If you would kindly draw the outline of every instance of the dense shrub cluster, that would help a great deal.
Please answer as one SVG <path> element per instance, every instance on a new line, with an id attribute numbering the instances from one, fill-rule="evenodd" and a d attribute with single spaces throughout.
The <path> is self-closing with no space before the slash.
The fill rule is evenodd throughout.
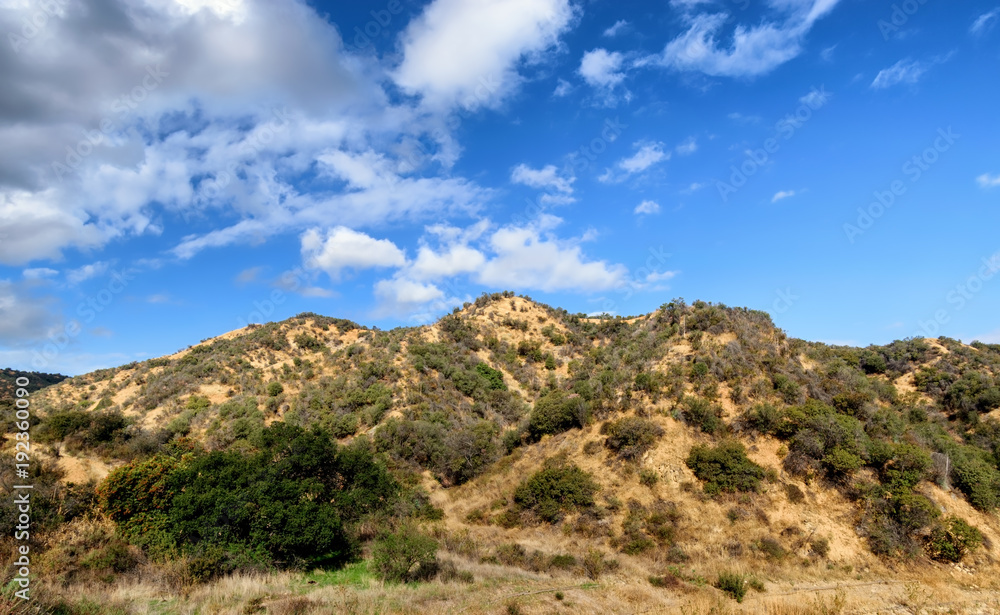
<path id="1" fill-rule="evenodd" d="M 752 492 L 758 490 L 765 473 L 761 467 L 750 460 L 746 455 L 746 451 L 742 444 L 734 441 L 726 441 L 715 447 L 697 445 L 691 449 L 685 464 L 693 471 L 696 477 L 705 483 L 704 489 L 707 494 L 713 495 L 722 492 Z"/>
<path id="2" fill-rule="evenodd" d="M 641 417 L 626 417 L 618 420 L 606 422 L 601 429 L 601 433 L 606 435 L 605 445 L 624 459 L 633 460 L 640 457 L 655 444 L 656 440 L 663 435 L 663 429 L 652 421 Z"/>
<path id="3" fill-rule="evenodd" d="M 588 419 L 588 409 L 585 400 L 577 394 L 569 394 L 560 390 L 552 390 L 540 398 L 535 404 L 529 418 L 528 427 L 528 434 L 532 440 L 539 440 L 543 435 L 560 433 L 572 428 L 585 426 Z"/>
<path id="4" fill-rule="evenodd" d="M 544 467 L 520 484 L 514 492 L 514 503 L 521 510 L 532 512 L 543 521 L 553 523 L 561 519 L 564 512 L 589 508 L 594 505 L 594 495 L 600 488 L 590 475 L 575 465 L 552 460 L 548 460 Z"/>
<path id="5" fill-rule="evenodd" d="M 197 555 L 214 551 L 231 558 L 241 557 L 264 566 L 291 567 L 340 564 L 353 554 L 355 538 L 350 527 L 363 518 L 386 513 L 400 497 L 400 487 L 363 445 L 340 448 L 321 430 L 310 431 L 276 422 L 258 435 L 253 452 L 196 452 L 180 457 L 158 456 L 114 470 L 101 485 L 98 492 L 102 509 L 121 529 L 123 535 L 158 556 L 179 552 Z"/>

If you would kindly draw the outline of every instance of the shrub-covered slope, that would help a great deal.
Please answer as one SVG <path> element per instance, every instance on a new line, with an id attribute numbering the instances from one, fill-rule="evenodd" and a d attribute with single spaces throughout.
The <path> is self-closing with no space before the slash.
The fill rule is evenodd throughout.
<path id="1" fill-rule="evenodd" d="M 123 547 L 139 561 L 187 561 L 190 582 L 212 576 L 204 571 L 340 565 L 361 558 L 396 580 L 473 574 L 440 567 L 434 549 L 472 560 L 550 574 L 641 577 L 660 592 L 715 585 L 734 597 L 734 581 L 766 589 L 760 578 L 732 569 L 734 563 L 781 578 L 800 568 L 822 574 L 956 562 L 991 571 L 1000 528 L 1000 346 L 914 338 L 859 350 L 788 338 L 763 312 L 677 299 L 642 317 L 596 319 L 551 308 L 508 292 L 483 296 L 430 326 L 383 331 L 313 314 L 235 331 L 165 357 L 71 378 L 33 395 L 42 420 L 32 431 L 49 468 L 39 498 L 52 508 L 40 523 L 53 532 L 84 517 L 112 524 Z M 267 507 L 272 488 L 300 504 L 287 510 Z M 270 527 L 292 522 L 300 533 L 279 539 Z M 151 485 L 159 485 L 155 502 L 141 495 Z M 294 483 L 305 467 L 315 483 Z M 308 546 L 307 535 L 316 535 L 326 547 Z"/>

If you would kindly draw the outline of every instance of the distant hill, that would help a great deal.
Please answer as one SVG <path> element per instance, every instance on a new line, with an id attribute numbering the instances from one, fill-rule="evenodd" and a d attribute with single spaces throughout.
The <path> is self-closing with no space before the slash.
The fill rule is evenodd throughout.
<path id="1" fill-rule="evenodd" d="M 17 388 L 16 381 L 19 377 L 28 377 L 29 383 L 25 388 L 30 392 L 36 391 L 48 386 L 61 382 L 68 377 L 60 374 L 52 374 L 36 372 L 30 372 L 15 370 L 11 368 L 0 369 L 0 400 L 8 399 L 13 397 Z"/>

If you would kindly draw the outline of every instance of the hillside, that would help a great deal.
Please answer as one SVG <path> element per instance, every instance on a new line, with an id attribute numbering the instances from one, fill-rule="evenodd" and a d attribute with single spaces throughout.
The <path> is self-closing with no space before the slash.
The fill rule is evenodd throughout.
<path id="1" fill-rule="evenodd" d="M 39 422 L 31 428 L 35 456 L 45 461 L 36 478 L 40 603 L 67 613 L 253 613 L 398 612 L 526 613 L 749 612 L 997 612 L 1000 474 L 1000 346 L 941 339 L 910 339 L 864 349 L 832 346 L 786 337 L 764 312 L 676 299 L 650 314 L 627 318 L 585 318 L 507 292 L 484 296 L 432 325 L 384 331 L 314 314 L 233 331 L 164 357 L 62 380 L 32 395 Z M 265 492 L 241 500 L 241 475 L 264 471 L 290 505 L 262 530 Z M 274 538 L 276 523 L 306 536 Z M 0 480 L 13 485 L 6 459 Z"/>

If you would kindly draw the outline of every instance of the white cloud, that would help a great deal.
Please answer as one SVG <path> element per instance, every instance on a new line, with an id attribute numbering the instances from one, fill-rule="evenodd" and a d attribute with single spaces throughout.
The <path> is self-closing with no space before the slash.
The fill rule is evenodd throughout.
<path id="1" fill-rule="evenodd" d="M 697 151 L 698 147 L 695 137 L 689 137 L 688 139 L 675 147 L 675 151 L 680 155 L 684 156 L 692 154 Z"/>
<path id="2" fill-rule="evenodd" d="M 792 197 L 796 195 L 796 191 L 792 190 L 788 191 L 780 191 L 775 194 L 772 198 L 772 203 L 775 203 L 781 200 Z"/>
<path id="3" fill-rule="evenodd" d="M 522 163 L 513 169 L 511 176 L 512 182 L 529 186 L 538 189 L 551 189 L 568 194 L 573 192 L 572 184 L 576 177 L 564 177 L 560 175 L 557 168 L 553 165 L 547 165 L 540 169 L 533 169 Z"/>
<path id="4" fill-rule="evenodd" d="M 357 270 L 382 267 L 401 267 L 407 262 L 404 254 L 392 241 L 385 239 L 376 239 L 366 234 L 342 226 L 338 226 L 327 231 L 325 235 L 317 228 L 309 229 L 301 236 L 301 251 L 306 268 L 318 268 L 323 270 L 335 281 L 339 280 L 341 272 L 345 269 L 353 269 Z"/>
<path id="5" fill-rule="evenodd" d="M 653 283 L 667 281 L 675 277 L 679 273 L 676 271 L 666 271 L 662 272 L 653 272 L 647 275 L 645 279 L 646 283 Z"/>
<path id="6" fill-rule="evenodd" d="M 838 45 L 836 44 L 829 47 L 823 49 L 820 53 L 821 59 L 826 62 L 832 62 L 834 52 Z"/>
<path id="7" fill-rule="evenodd" d="M 695 182 L 693 182 L 685 189 L 680 192 L 687 194 L 691 194 L 705 187 L 706 184 Z"/>
<path id="8" fill-rule="evenodd" d="M 890 67 L 880 71 L 871 84 L 870 87 L 874 89 L 885 89 L 902 83 L 911 84 L 917 83 L 922 76 L 926 73 L 928 67 L 920 62 L 908 59 L 903 59 Z"/>
<path id="9" fill-rule="evenodd" d="M 23 270 L 22 274 L 25 279 L 36 280 L 51 277 L 58 275 L 59 271 L 49 268 L 31 268 Z"/>
<path id="10" fill-rule="evenodd" d="M 669 160 L 671 156 L 670 152 L 664 151 L 664 144 L 660 142 L 637 142 L 632 146 L 638 148 L 635 154 L 619 161 L 616 165 L 617 170 L 609 169 L 598 178 L 600 182 L 611 183 L 620 182 L 632 175 L 643 171 L 662 161 Z"/>
<path id="11" fill-rule="evenodd" d="M 605 89 L 611 89 L 618 85 L 624 80 L 625 74 L 621 69 L 625 57 L 620 52 L 609 52 L 601 47 L 587 52 L 583 55 L 578 72 L 588 84 L 596 88 Z"/>
<path id="12" fill-rule="evenodd" d="M 604 30 L 603 36 L 608 37 L 614 37 L 618 35 L 624 29 L 630 24 L 625 20 L 618 20 L 611 26 Z"/>
<path id="13" fill-rule="evenodd" d="M 99 261 L 76 269 L 70 270 L 66 272 L 66 279 L 69 284 L 74 285 L 78 284 L 84 281 L 103 274 L 107 271 L 110 263 L 106 261 Z"/>
<path id="14" fill-rule="evenodd" d="M 807 94 L 799 98 L 799 102 L 808 106 L 815 110 L 822 108 L 828 102 L 832 95 L 822 87 L 821 88 L 812 90 Z"/>
<path id="15" fill-rule="evenodd" d="M 660 142 L 642 145 L 636 154 L 619 162 L 619 167 L 628 173 L 632 174 L 643 171 L 657 163 L 665 160 L 669 160 L 670 154 L 663 151 L 663 144 Z"/>
<path id="16" fill-rule="evenodd" d="M 657 61 L 664 66 L 680 71 L 699 71 L 711 76 L 752 77 L 765 74 L 799 55 L 802 50 L 802 42 L 816 21 L 828 13 L 838 4 L 839 0 L 772 0 L 771 7 L 787 13 L 781 21 L 765 21 L 755 26 L 736 25 L 730 45 L 721 46 L 718 38 L 730 15 L 726 12 L 694 14 L 686 11 L 683 15 L 689 29 L 668 43 Z M 672 2 L 689 10 L 703 3 L 695 1 Z"/>
<path id="17" fill-rule="evenodd" d="M 1000 174 L 992 175 L 988 173 L 984 173 L 975 179 L 981 188 L 991 188 L 1000 187 Z"/>
<path id="18" fill-rule="evenodd" d="M 432 284 L 426 284 L 403 278 L 395 278 L 386 280 L 380 280 L 375 285 L 375 294 L 383 302 L 392 304 L 394 312 L 409 306 L 413 308 L 444 298 L 444 293 L 436 286 Z"/>
<path id="19" fill-rule="evenodd" d="M 337 30 L 302 0 L 259 0 L 206 4 L 207 0 L 148 0 L 143 10 L 124 10 L 116 1 L 93 5 L 88 11 L 67 11 L 18 48 L 17 70 L 7 75 L 7 97 L 0 116 L 0 208 L 0 264 L 20 265 L 44 259 L 57 260 L 68 250 L 97 251 L 111 241 L 164 232 L 161 221 L 202 217 L 228 225 L 186 236 L 171 251 L 176 258 L 191 258 L 203 249 L 241 242 L 260 242 L 276 234 L 343 225 L 353 228 L 424 220 L 454 213 L 475 214 L 489 199 L 492 192 L 448 172 L 461 152 L 446 121 L 409 101 L 392 102 L 381 86 L 387 78 L 374 59 L 345 52 Z M 14 32 L 37 10 L 23 3 L 0 10 L 0 31 Z M 299 180 L 315 171 L 322 179 L 302 193 Z M 13 52 L 9 45 L 0 50 L 0 64 Z M 104 119 L 109 127 L 107 134 L 93 131 Z M 67 159 L 67 146 L 82 153 Z"/>
<path id="20" fill-rule="evenodd" d="M 660 212 L 660 205 L 654 201 L 648 200 L 644 200 L 634 208 L 634 213 L 638 215 L 645 214 L 656 214 Z"/>
<path id="21" fill-rule="evenodd" d="M 981 15 L 975 20 L 970 28 L 970 32 L 974 35 L 979 36 L 986 34 L 996 25 L 998 18 L 1000 18 L 1000 7 L 998 7 Z"/>
<path id="22" fill-rule="evenodd" d="M 418 250 L 417 257 L 410 267 L 406 275 L 418 280 L 432 280 L 475 272 L 481 268 L 487 259 L 481 251 L 462 243 L 449 246 L 440 253 L 425 245 Z"/>
<path id="23" fill-rule="evenodd" d="M 256 282 L 263 270 L 263 267 L 257 266 L 258 267 L 253 267 L 242 270 L 236 277 L 236 282 L 241 285 Z"/>
<path id="24" fill-rule="evenodd" d="M 400 37 L 403 59 L 394 76 L 396 83 L 406 91 L 423 97 L 424 103 L 437 109 L 459 105 L 467 109 L 495 106 L 517 87 L 520 80 L 517 70 L 518 61 L 527 55 L 539 53 L 556 44 L 559 36 L 568 26 L 573 16 L 573 9 L 567 0 L 433 0 L 419 17 L 412 21 Z"/>
<path id="25" fill-rule="evenodd" d="M 567 81 L 561 78 L 557 78 L 557 85 L 553 92 L 553 96 L 558 97 L 564 97 L 570 94 L 572 90 L 572 85 Z"/>
<path id="26" fill-rule="evenodd" d="M 478 283 L 499 288 L 512 288 L 535 289 L 548 292 L 570 290 L 587 292 L 610 289 L 619 286 L 625 278 L 626 270 L 622 265 L 610 265 L 604 261 L 590 261 L 584 256 L 578 240 L 559 240 L 549 234 L 549 230 L 560 223 L 561 219 L 544 214 L 538 222 L 524 226 L 508 226 L 500 228 L 489 237 L 488 247 L 495 255 L 483 266 L 478 276 Z"/>

